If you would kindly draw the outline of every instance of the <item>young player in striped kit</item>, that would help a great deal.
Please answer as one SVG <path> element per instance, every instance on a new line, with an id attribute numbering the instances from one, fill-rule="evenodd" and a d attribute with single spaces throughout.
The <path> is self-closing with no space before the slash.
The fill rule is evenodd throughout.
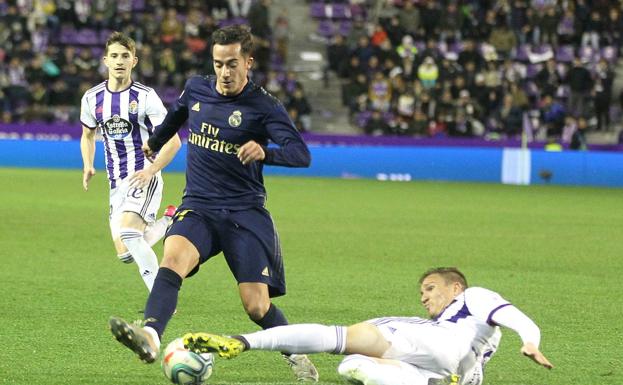
<path id="1" fill-rule="evenodd" d="M 367 385 L 481 385 L 483 378 L 484 366 L 496 351 L 501 337 L 500 325 L 507 327 L 518 333 L 523 343 L 520 352 L 545 368 L 552 369 L 552 365 L 539 350 L 540 331 L 537 325 L 517 308 L 493 291 L 478 287 L 468 287 L 465 276 L 457 268 L 435 268 L 424 273 L 420 279 L 421 291 L 421 301 L 431 319 L 415 317 L 389 317 L 373 319 L 347 327 L 306 324 L 283 326 L 240 336 L 228 337 L 204 333 L 189 333 L 183 337 L 185 345 L 192 350 L 200 352 L 218 352 L 222 357 L 232 358 L 247 350 L 274 350 L 293 353 L 314 353 L 325 352 L 348 355 L 338 367 L 338 372 L 352 383 Z"/>
<path id="2" fill-rule="evenodd" d="M 83 130 L 80 144 L 83 162 L 83 186 L 86 192 L 90 180 L 95 174 L 94 164 L 96 131 L 100 128 L 104 143 L 106 168 L 110 186 L 110 227 L 113 240 L 119 259 L 126 263 L 136 262 L 146 286 L 151 291 L 158 268 L 158 259 L 150 247 L 162 238 L 175 212 L 175 206 L 168 206 L 162 219 L 156 219 L 162 196 L 163 182 L 160 170 L 171 161 L 182 144 L 177 135 L 167 142 L 155 159 L 146 159 L 141 149 L 142 143 L 153 133 L 153 128 L 162 122 L 167 112 L 161 100 L 154 90 L 131 79 L 131 73 L 138 60 L 135 54 L 135 41 L 119 32 L 113 32 L 106 43 L 103 61 L 108 69 L 108 79 L 87 91 L 81 99 L 81 119 Z"/>

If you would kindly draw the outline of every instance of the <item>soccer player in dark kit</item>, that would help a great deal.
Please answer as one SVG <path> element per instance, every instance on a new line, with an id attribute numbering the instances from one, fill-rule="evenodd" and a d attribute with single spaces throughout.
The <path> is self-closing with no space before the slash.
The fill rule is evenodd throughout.
<path id="1" fill-rule="evenodd" d="M 266 192 L 263 183 L 262 169 L 264 164 L 292 167 L 308 167 L 311 160 L 309 150 L 280 102 L 248 78 L 248 72 L 253 64 L 252 49 L 252 36 L 248 27 L 239 24 L 216 30 L 212 37 L 213 64 L 216 76 L 192 76 L 176 103 L 170 108 L 164 121 L 142 148 L 147 156 L 154 154 L 174 135 L 188 119 L 190 128 L 186 171 L 186 186 L 181 204 L 166 235 L 163 258 L 151 293 L 146 304 L 143 326 L 129 323 L 117 317 L 110 317 L 110 328 L 116 339 L 132 350 L 145 362 L 155 362 L 159 349 L 160 339 L 168 322 L 176 309 L 178 293 L 184 278 L 194 275 L 202 263 L 222 251 L 230 269 L 238 282 L 239 293 L 245 310 L 251 319 L 264 329 L 288 324 L 282 312 L 272 304 L 270 298 L 285 294 L 285 280 L 279 238 L 269 213 L 265 208 Z M 318 373 L 306 355 L 284 355 L 299 380 L 317 381 Z M 277 147 L 266 147 L 270 139 Z"/>

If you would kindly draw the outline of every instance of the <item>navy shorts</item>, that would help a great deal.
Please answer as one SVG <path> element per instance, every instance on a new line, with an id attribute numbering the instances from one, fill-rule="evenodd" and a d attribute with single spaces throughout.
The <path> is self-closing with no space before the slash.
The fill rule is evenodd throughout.
<path id="1" fill-rule="evenodd" d="M 187 276 L 192 276 L 197 272 L 201 264 L 222 251 L 229 267 L 238 283 L 247 282 L 261 282 L 268 285 L 270 298 L 284 295 L 286 291 L 284 270 L 278 234 L 271 217 L 267 210 L 262 207 L 255 207 L 243 210 L 211 209 L 186 209 L 182 206 L 178 210 L 165 236 L 179 235 L 188 239 L 197 249 L 200 255 L 200 263 Z"/>

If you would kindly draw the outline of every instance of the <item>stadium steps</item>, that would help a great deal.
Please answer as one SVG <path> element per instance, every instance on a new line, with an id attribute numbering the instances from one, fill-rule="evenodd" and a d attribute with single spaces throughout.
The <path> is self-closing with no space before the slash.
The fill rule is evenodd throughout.
<path id="1" fill-rule="evenodd" d="M 309 4 L 303 0 L 274 0 L 271 9 L 271 16 L 274 26 L 274 20 L 283 8 L 288 8 L 290 30 L 291 34 L 287 63 L 287 68 L 295 71 L 304 87 L 305 93 L 312 108 L 312 131 L 324 133 L 356 133 L 355 129 L 348 123 L 348 108 L 342 107 L 339 80 L 331 75 L 328 86 L 323 80 L 323 69 L 326 64 L 326 42 L 313 37 L 318 23 L 310 18 L 309 11 Z"/>

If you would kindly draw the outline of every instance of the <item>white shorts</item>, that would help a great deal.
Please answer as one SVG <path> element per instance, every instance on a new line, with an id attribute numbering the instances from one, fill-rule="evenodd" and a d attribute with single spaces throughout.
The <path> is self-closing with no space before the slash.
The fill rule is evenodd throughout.
<path id="1" fill-rule="evenodd" d="M 453 331 L 430 320 L 416 317 L 386 317 L 365 321 L 376 326 L 391 346 L 385 353 L 382 358 L 398 360 L 415 366 L 420 369 L 437 374 L 444 377 L 449 375 L 458 373 L 461 358 L 470 351 L 470 347 L 463 344 L 457 343 L 457 337 Z"/>
<path id="2" fill-rule="evenodd" d="M 119 183 L 116 188 L 110 190 L 110 209 L 109 222 L 113 240 L 119 237 L 121 225 L 121 217 L 123 212 L 134 212 L 141 216 L 147 224 L 153 223 L 156 219 L 162 198 L 163 184 L 161 173 L 157 173 L 150 181 L 148 185 L 143 188 L 130 187 L 130 177 L 126 178 Z"/>

